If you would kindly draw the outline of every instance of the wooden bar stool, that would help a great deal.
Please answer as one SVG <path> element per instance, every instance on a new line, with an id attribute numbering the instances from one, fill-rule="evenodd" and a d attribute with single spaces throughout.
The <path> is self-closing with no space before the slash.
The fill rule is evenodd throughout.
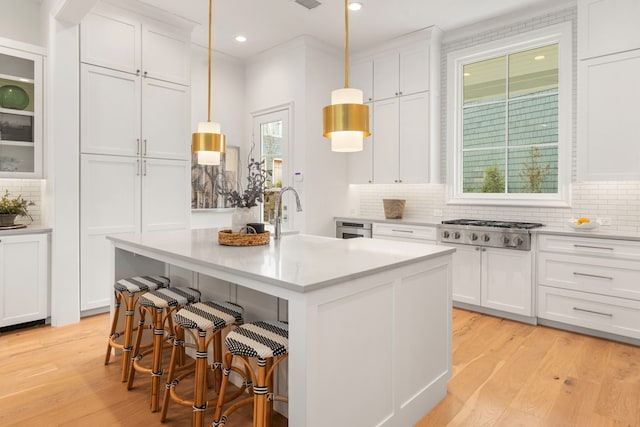
<path id="1" fill-rule="evenodd" d="M 170 281 L 169 278 L 162 276 L 138 276 L 118 280 L 114 285 L 115 302 L 114 307 L 114 313 L 107 348 L 105 360 L 105 365 L 109 364 L 111 353 L 111 348 L 122 349 L 121 380 L 123 382 L 127 381 L 128 373 L 131 359 L 133 326 L 134 320 L 135 308 L 138 298 L 142 293 L 155 290 L 169 286 Z M 123 330 L 116 332 L 119 317 L 120 305 L 123 299 L 125 302 L 125 324 Z M 115 342 L 119 337 L 125 335 L 122 343 Z"/>
<path id="2" fill-rule="evenodd" d="M 128 380 L 128 390 L 132 388 L 136 371 L 151 375 L 151 391 L 150 406 L 152 413 L 159 410 L 159 389 L 161 378 L 164 373 L 162 367 L 163 346 L 166 341 L 173 338 L 173 313 L 185 306 L 199 301 L 201 294 L 198 290 L 186 287 L 174 287 L 172 288 L 163 288 L 145 293 L 139 297 L 138 303 L 140 318 L 132 354 L 132 360 Z M 140 352 L 143 330 L 147 312 L 151 316 L 153 324 L 153 345 L 150 349 Z M 151 367 L 144 367 L 140 363 L 144 356 L 152 353 L 152 362 Z"/>
<path id="3" fill-rule="evenodd" d="M 271 425 L 271 417 L 273 410 L 273 401 L 289 402 L 287 397 L 275 395 L 273 391 L 273 375 L 275 368 L 288 356 L 288 323 L 276 321 L 259 321 L 242 325 L 229 333 L 226 338 L 225 342 L 229 350 L 225 357 L 224 374 L 221 385 L 214 418 L 213 426 L 217 427 L 225 425 L 230 414 L 242 407 L 253 403 L 253 427 L 267 427 Z M 222 409 L 225 402 L 223 398 L 228 383 L 229 373 L 233 365 L 233 361 L 236 355 L 250 374 L 253 386 L 253 396 L 244 399 L 234 403 L 222 414 Z M 257 358 L 257 372 L 253 371 L 248 358 Z"/>
<path id="4" fill-rule="evenodd" d="M 174 317 L 175 325 L 175 337 L 163 400 L 161 416 L 161 421 L 165 422 L 170 398 L 179 405 L 193 408 L 192 426 L 202 427 L 204 423 L 204 412 L 209 404 L 206 395 L 208 352 L 209 346 L 213 345 L 213 362 L 210 367 L 214 372 L 214 390 L 218 392 L 222 374 L 222 346 L 221 333 L 225 327 L 243 323 L 244 309 L 239 305 L 228 302 L 214 302 L 210 301 L 197 303 L 185 307 L 176 312 Z M 181 371 L 185 368 L 178 366 L 178 356 L 185 346 L 185 331 L 189 332 L 195 339 L 195 369 L 190 369 L 178 375 L 176 371 Z M 193 373 L 194 379 L 193 399 L 189 400 L 182 399 L 176 392 L 176 387 L 181 380 Z M 228 397 L 227 401 L 235 398 L 243 392 L 245 388 L 240 388 L 238 392 Z M 245 374 L 236 369 L 239 374 Z"/>

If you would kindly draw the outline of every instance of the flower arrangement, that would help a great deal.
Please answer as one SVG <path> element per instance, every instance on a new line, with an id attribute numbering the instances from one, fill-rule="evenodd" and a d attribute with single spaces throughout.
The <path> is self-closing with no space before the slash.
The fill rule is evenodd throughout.
<path id="1" fill-rule="evenodd" d="M 10 194 L 8 190 L 5 190 L 5 193 L 0 200 L 0 214 L 14 215 L 23 216 L 30 216 L 28 212 L 28 207 L 36 204 L 32 201 L 28 201 L 22 198 L 20 194 L 17 198 L 9 198 Z"/>
<path id="2" fill-rule="evenodd" d="M 247 186 L 243 190 L 241 184 L 238 184 L 239 189 L 232 189 L 228 188 L 228 184 L 222 175 L 223 181 L 218 190 L 219 195 L 227 199 L 231 207 L 242 208 L 249 208 L 257 206 L 259 202 L 263 202 L 265 184 L 269 175 L 269 171 L 265 168 L 265 163 L 263 159 L 257 160 L 253 158 L 253 146 L 248 157 L 248 167 Z"/>

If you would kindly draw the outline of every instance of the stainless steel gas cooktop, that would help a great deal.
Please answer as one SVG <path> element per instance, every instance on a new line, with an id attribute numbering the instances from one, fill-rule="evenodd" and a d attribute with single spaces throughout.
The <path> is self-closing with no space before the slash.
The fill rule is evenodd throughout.
<path id="1" fill-rule="evenodd" d="M 529 230 L 544 226 L 540 223 L 467 219 L 444 220 L 439 226 L 438 241 L 444 243 L 452 243 L 523 250 L 530 250 L 531 244 L 531 238 Z"/>

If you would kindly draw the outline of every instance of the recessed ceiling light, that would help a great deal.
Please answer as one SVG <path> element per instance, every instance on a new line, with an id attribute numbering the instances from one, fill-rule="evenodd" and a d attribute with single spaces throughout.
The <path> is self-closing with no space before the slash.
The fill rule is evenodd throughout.
<path id="1" fill-rule="evenodd" d="M 358 2 L 350 2 L 348 6 L 349 10 L 353 11 L 357 11 L 361 10 L 362 6 L 362 3 Z"/>
<path id="2" fill-rule="evenodd" d="M 239 35 L 235 37 L 235 40 L 238 42 L 243 43 L 247 41 L 247 39 L 246 37 L 242 35 Z"/>
<path id="3" fill-rule="evenodd" d="M 535 56 L 534 59 L 535 60 L 537 61 L 545 59 L 545 56 L 543 55 L 537 55 L 539 56 Z"/>
<path id="4" fill-rule="evenodd" d="M 464 72 L 466 73 L 463 73 L 463 76 L 467 77 L 471 75 L 472 74 L 468 72 Z"/>

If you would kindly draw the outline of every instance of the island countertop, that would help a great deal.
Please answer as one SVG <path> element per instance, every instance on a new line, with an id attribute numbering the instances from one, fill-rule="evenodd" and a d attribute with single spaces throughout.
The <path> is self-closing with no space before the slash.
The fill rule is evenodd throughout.
<path id="1" fill-rule="evenodd" d="M 118 247 L 141 253 L 147 250 L 175 259 L 180 259 L 234 274 L 298 292 L 306 292 L 401 266 L 451 253 L 454 249 L 439 246 L 370 239 L 340 239 L 302 234 L 283 235 L 279 240 L 272 239 L 268 245 L 244 247 L 224 246 L 217 243 L 217 229 L 195 229 L 109 235 L 109 239 Z"/>

